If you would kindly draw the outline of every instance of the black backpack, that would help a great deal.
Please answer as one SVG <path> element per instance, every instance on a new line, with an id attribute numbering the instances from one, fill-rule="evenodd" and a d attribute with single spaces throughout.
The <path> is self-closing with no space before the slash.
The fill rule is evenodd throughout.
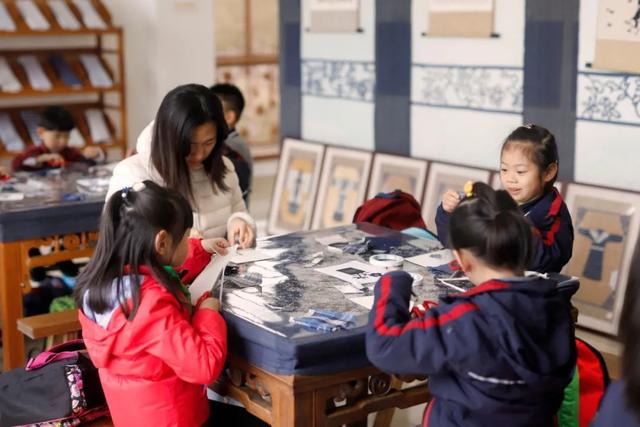
<path id="1" fill-rule="evenodd" d="M 54 421 L 60 426 L 75 425 L 95 419 L 109 414 L 97 370 L 87 355 L 80 351 L 86 349 L 83 340 L 73 340 L 50 349 L 29 360 L 25 368 L 16 369 L 0 374 L 0 427 L 22 425 L 32 425 L 36 426 Z"/>

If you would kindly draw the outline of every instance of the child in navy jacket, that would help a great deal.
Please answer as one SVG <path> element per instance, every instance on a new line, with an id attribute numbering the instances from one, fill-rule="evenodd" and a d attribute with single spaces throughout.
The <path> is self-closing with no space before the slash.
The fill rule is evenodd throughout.
<path id="1" fill-rule="evenodd" d="M 554 136 L 545 128 L 532 124 L 519 127 L 508 136 L 502 147 L 500 175 L 502 186 L 520 206 L 522 211 L 538 231 L 534 237 L 536 248 L 534 256 L 528 269 L 541 272 L 560 272 L 563 267 L 571 258 L 574 235 L 571 217 L 566 205 L 554 185 L 557 177 L 559 160 Z M 448 229 L 449 215 L 461 200 L 460 196 L 456 191 L 450 190 L 443 195 L 442 203 L 437 210 L 436 222 L 439 239 L 443 245 L 448 246 Z"/>
<path id="2" fill-rule="evenodd" d="M 450 243 L 459 264 L 476 287 L 465 293 L 450 295 L 442 299 L 441 304 L 428 310 L 422 318 L 411 318 L 409 308 L 412 280 L 405 272 L 392 272 L 382 277 L 375 287 L 375 299 L 368 323 L 366 339 L 367 356 L 374 365 L 385 371 L 400 374 L 429 374 L 429 388 L 433 397 L 425 412 L 424 425 L 432 427 L 457 426 L 471 427 L 520 426 L 553 426 L 555 415 L 563 399 L 564 390 L 571 380 L 576 361 L 574 337 L 569 300 L 557 292 L 555 282 L 544 278 L 523 276 L 533 250 L 531 228 L 507 192 L 495 191 L 485 184 L 477 183 L 473 187 L 473 195 L 463 200 L 450 216 Z"/>

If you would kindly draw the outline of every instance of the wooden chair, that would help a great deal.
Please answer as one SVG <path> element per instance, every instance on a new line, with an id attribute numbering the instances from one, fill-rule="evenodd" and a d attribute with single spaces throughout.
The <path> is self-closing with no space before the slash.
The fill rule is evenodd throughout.
<path id="1" fill-rule="evenodd" d="M 32 339 L 46 338 L 45 348 L 48 349 L 54 345 L 78 338 L 81 327 L 78 318 L 78 312 L 76 309 L 27 317 L 17 320 L 17 327 L 20 332 Z"/>

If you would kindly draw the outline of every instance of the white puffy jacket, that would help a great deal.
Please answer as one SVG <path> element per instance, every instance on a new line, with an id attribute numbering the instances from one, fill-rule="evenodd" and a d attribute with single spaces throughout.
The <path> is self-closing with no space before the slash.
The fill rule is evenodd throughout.
<path id="1" fill-rule="evenodd" d="M 229 223 L 234 219 L 240 218 L 247 222 L 253 229 L 255 234 L 255 222 L 247 212 L 233 164 L 229 159 L 223 156 L 223 161 L 228 170 L 225 177 L 225 184 L 231 189 L 227 192 L 218 191 L 214 193 L 214 185 L 207 176 L 203 169 L 190 171 L 191 184 L 195 199 L 194 214 L 194 228 L 201 232 L 205 238 L 218 237 L 224 237 Z M 153 121 L 140 134 L 137 141 L 137 154 L 123 160 L 116 165 L 110 182 L 107 199 L 114 193 L 125 187 L 130 186 L 137 182 L 145 180 L 150 180 L 162 185 L 166 185 L 151 163 L 150 155 Z"/>

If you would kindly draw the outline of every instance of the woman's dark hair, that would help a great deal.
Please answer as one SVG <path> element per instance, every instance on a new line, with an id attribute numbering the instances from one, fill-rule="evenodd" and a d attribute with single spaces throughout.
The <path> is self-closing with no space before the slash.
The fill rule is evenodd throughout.
<path id="1" fill-rule="evenodd" d="M 78 307 L 83 307 L 85 295 L 89 291 L 86 301 L 89 309 L 96 313 L 101 313 L 113 309 L 117 302 L 128 320 L 133 320 L 140 303 L 140 268 L 144 266 L 149 269 L 152 276 L 181 302 L 185 302 L 180 293 L 180 282 L 166 271 L 155 249 L 155 239 L 158 232 L 164 230 L 168 231 L 175 248 L 181 242 L 187 229 L 192 228 L 193 216 L 190 206 L 186 199 L 176 192 L 158 185 L 151 181 L 143 181 L 144 186 L 139 183 L 115 193 L 109 199 L 102 215 L 97 246 L 91 260 L 78 278 L 75 298 Z M 123 279 L 126 275 L 130 277 L 132 306 L 127 305 L 127 293 Z"/>
<path id="2" fill-rule="evenodd" d="M 496 191 L 485 183 L 477 182 L 473 184 L 472 195 L 462 200 L 456 209 L 452 212 L 449 223 L 450 243 L 453 249 L 464 249 L 468 250 L 492 267 L 508 268 L 517 273 L 523 273 L 530 262 L 533 252 L 533 246 L 531 225 L 524 217 L 517 204 L 506 191 L 500 190 Z"/>
<path id="3" fill-rule="evenodd" d="M 207 123 L 213 123 L 216 128 L 216 138 L 215 145 L 211 153 L 203 162 L 205 172 L 210 178 L 213 184 L 214 193 L 218 190 L 225 192 L 229 191 L 229 187 L 225 183 L 224 179 L 227 172 L 222 156 L 224 145 L 228 130 L 220 100 L 213 96 L 207 87 L 195 84 L 190 84 L 177 87 L 169 92 L 164 98 L 157 113 L 153 129 L 151 148 L 151 161 L 168 187 L 177 191 L 187 199 L 194 201 L 193 193 L 188 166 L 185 159 L 190 153 L 193 131 L 198 127 Z"/>
<path id="4" fill-rule="evenodd" d="M 620 336 L 624 345 L 622 367 L 623 378 L 625 379 L 625 395 L 627 403 L 632 409 L 639 420 L 640 418 L 640 341 L 638 338 L 640 335 L 640 246 L 637 246 L 630 265 L 630 270 L 620 322 Z"/>
<path id="5" fill-rule="evenodd" d="M 515 145 L 521 145 L 525 153 L 538 167 L 541 174 L 554 164 L 559 165 L 558 150 L 554 135 L 544 127 L 532 124 L 517 127 L 506 139 L 502 146 L 501 153 Z M 557 171 L 556 174 L 545 186 L 546 192 L 551 190 L 557 178 Z"/>

